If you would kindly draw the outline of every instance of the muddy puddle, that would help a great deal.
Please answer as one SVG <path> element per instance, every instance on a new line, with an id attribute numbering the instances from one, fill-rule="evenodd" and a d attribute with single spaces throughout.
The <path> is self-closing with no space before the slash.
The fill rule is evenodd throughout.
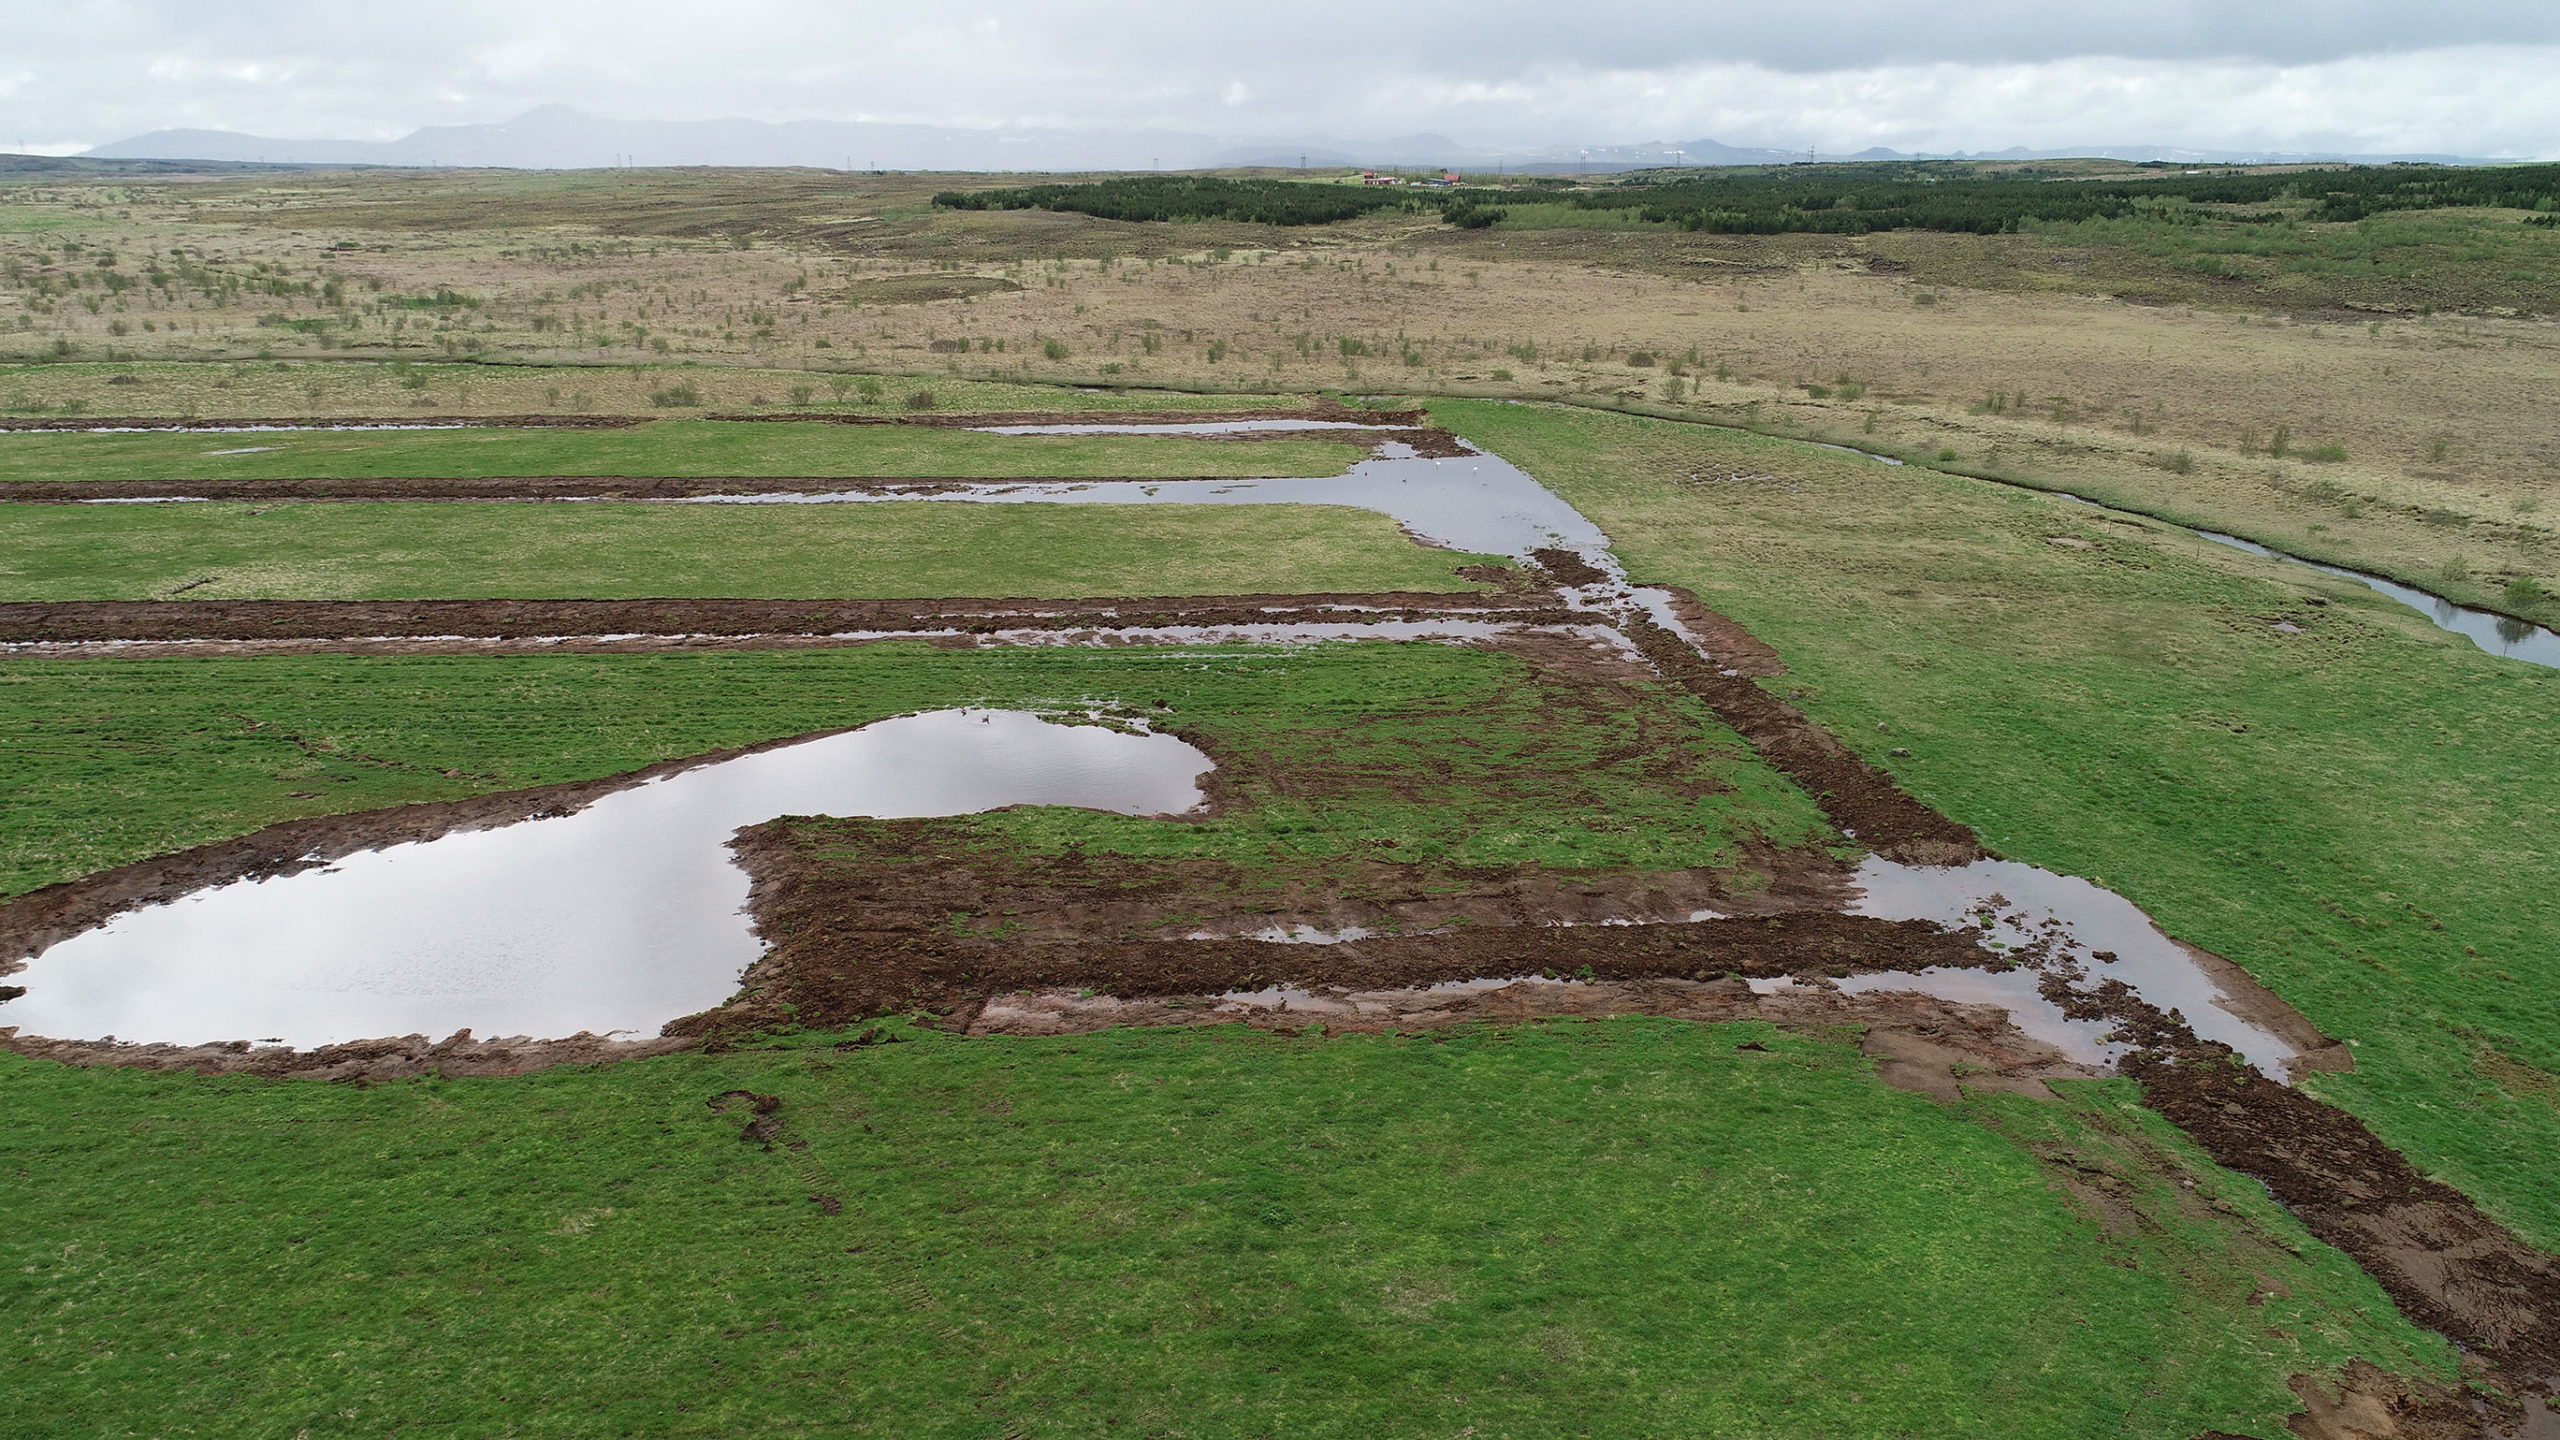
<path id="1" fill-rule="evenodd" d="M 2361 583 L 2423 615 L 2440 629 L 2466 636 L 2482 651 L 2538 665 L 2560 669 L 2560 634 L 2523 620 L 2463 606 L 2423 590 L 2359 571 L 2299 558 L 2232 535 L 2197 529 L 2198 537 L 2263 558 L 2300 566 Z"/>
<path id="2" fill-rule="evenodd" d="M 2089 881 L 2010 861 L 1986 859 L 1955 867 L 1912 867 L 1870 855 L 1854 877 L 1861 891 L 1850 912 L 1898 920 L 1925 920 L 1972 933 L 1979 945 L 2017 958 L 2020 968 L 2006 972 L 1940 970 L 1852 977 L 1838 982 L 1844 990 L 1911 989 L 1956 1002 L 2007 1005 L 2022 1029 L 2086 1063 L 2113 1063 L 2132 1047 L 2112 1040 L 2106 1022 L 2072 1019 L 2042 991 L 2048 977 L 2058 977 L 2079 992 L 2113 979 L 2129 986 L 2151 1005 L 2180 1015 L 2199 1038 L 2226 1044 L 2271 1077 L 2286 1078 L 2300 1052 L 2280 1035 L 2239 1012 L 2250 1003 L 2210 976 L 2198 954 L 2166 935 L 2131 901 Z"/>
<path id="3" fill-rule="evenodd" d="M 1034 803 L 1163 816 L 1197 808 L 1209 757 L 1175 737 L 1049 720 L 1021 711 L 953 710 L 911 716 L 674 773 L 604 796 L 573 812 L 356 853 L 321 868 L 205 889 L 172 903 L 130 912 L 43 950 L 10 983 L 26 988 L 0 1015 L 26 1035 L 188 1045 L 243 1040 L 308 1048 L 370 1037 L 474 1031 L 482 1035 L 655 1034 L 666 1021 L 725 1002 L 763 949 L 745 913 L 751 883 L 726 846 L 738 828 L 791 814 L 897 817 L 956 815 Z"/>

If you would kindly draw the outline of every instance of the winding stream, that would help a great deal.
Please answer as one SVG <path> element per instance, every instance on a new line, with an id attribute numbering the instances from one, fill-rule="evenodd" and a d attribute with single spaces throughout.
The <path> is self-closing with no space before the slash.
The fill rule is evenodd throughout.
<path id="1" fill-rule="evenodd" d="M 2523 620 L 2463 606 L 2420 589 L 2351 569 L 2303 559 L 2238 537 L 2207 530 L 2195 530 L 2198 537 L 2257 556 L 2354 580 L 2424 615 L 2440 629 L 2466 636 L 2484 652 L 2560 669 L 2560 634 Z"/>

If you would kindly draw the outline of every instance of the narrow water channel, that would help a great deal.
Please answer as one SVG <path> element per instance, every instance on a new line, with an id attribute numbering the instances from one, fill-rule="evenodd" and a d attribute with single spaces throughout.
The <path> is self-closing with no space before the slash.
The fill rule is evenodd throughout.
<path id="1" fill-rule="evenodd" d="M 2447 599 L 2416 588 L 2359 571 L 2307 560 L 2234 536 L 2206 530 L 2196 530 L 2198 537 L 2257 556 L 2356 581 L 2426 616 L 2438 628 L 2466 636 L 2485 652 L 2548 667 L 2560 668 L 2560 634 L 2513 617 L 2461 606 Z"/>

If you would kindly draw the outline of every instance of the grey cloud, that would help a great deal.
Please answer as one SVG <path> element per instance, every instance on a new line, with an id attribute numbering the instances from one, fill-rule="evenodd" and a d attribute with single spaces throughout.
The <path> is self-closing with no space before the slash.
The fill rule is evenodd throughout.
<path id="1" fill-rule="evenodd" d="M 1865 0 L 1559 5 L 1552 0 L 1370 4 L 1333 0 L 1260 8 L 1111 0 L 1074 6 L 1006 0 L 928 6 L 781 0 L 672 4 L 647 0 L 402 0 L 358 6 L 307 0 L 114 0 L 50 5 L 5 0 L 11 85 L 0 85 L 0 140 L 68 146 L 179 126 L 388 141 L 422 125 L 493 123 L 551 102 L 639 120 L 745 117 L 1094 130 L 1160 129 L 1231 138 L 1442 131 L 1487 145 L 1620 142 L 1704 135 L 1756 144 L 1938 148 L 2150 139 L 2171 143 L 2281 144 L 2317 131 L 2477 153 L 2560 144 L 2560 97 L 2521 60 L 2560 44 L 2560 5 L 2448 0 L 2423 7 L 2369 0 L 2284 0 L 2253 6 L 2178 0 L 2141 5 L 1969 0 L 1927 8 Z M 2506 95 L 2473 95 L 2440 57 L 2471 55 Z M 2352 72 L 2367 89 L 2347 108 L 2322 98 Z M 2276 100 L 2298 90 L 2317 113 L 2291 119 Z M 2117 126 L 2171 124 L 2179 134 L 2124 135 Z M 1975 93 L 2004 85 L 2026 99 Z M 2246 132 L 2193 133 L 2223 122 Z"/>

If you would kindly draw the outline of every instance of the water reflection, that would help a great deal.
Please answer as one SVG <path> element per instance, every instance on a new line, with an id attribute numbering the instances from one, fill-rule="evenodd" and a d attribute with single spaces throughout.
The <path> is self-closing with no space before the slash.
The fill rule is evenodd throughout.
<path id="1" fill-rule="evenodd" d="M 744 911 L 750 883 L 725 846 L 738 828 L 791 813 L 901 817 L 972 813 L 1020 804 L 1064 805 L 1142 815 L 1179 813 L 1198 806 L 1209 757 L 1175 737 L 1053 723 L 1021 711 L 936 711 L 695 768 L 607 795 L 578 812 L 353 854 L 324 869 L 221 886 L 138 911 L 52 946 L 9 980 L 28 992 L 0 1011 L 0 1021 L 46 1037 L 192 1044 L 243 1039 L 308 1047 L 362 1038 L 457 1031 L 556 1038 L 584 1031 L 653 1033 L 670 1019 L 721 1004 L 763 950 Z"/>

